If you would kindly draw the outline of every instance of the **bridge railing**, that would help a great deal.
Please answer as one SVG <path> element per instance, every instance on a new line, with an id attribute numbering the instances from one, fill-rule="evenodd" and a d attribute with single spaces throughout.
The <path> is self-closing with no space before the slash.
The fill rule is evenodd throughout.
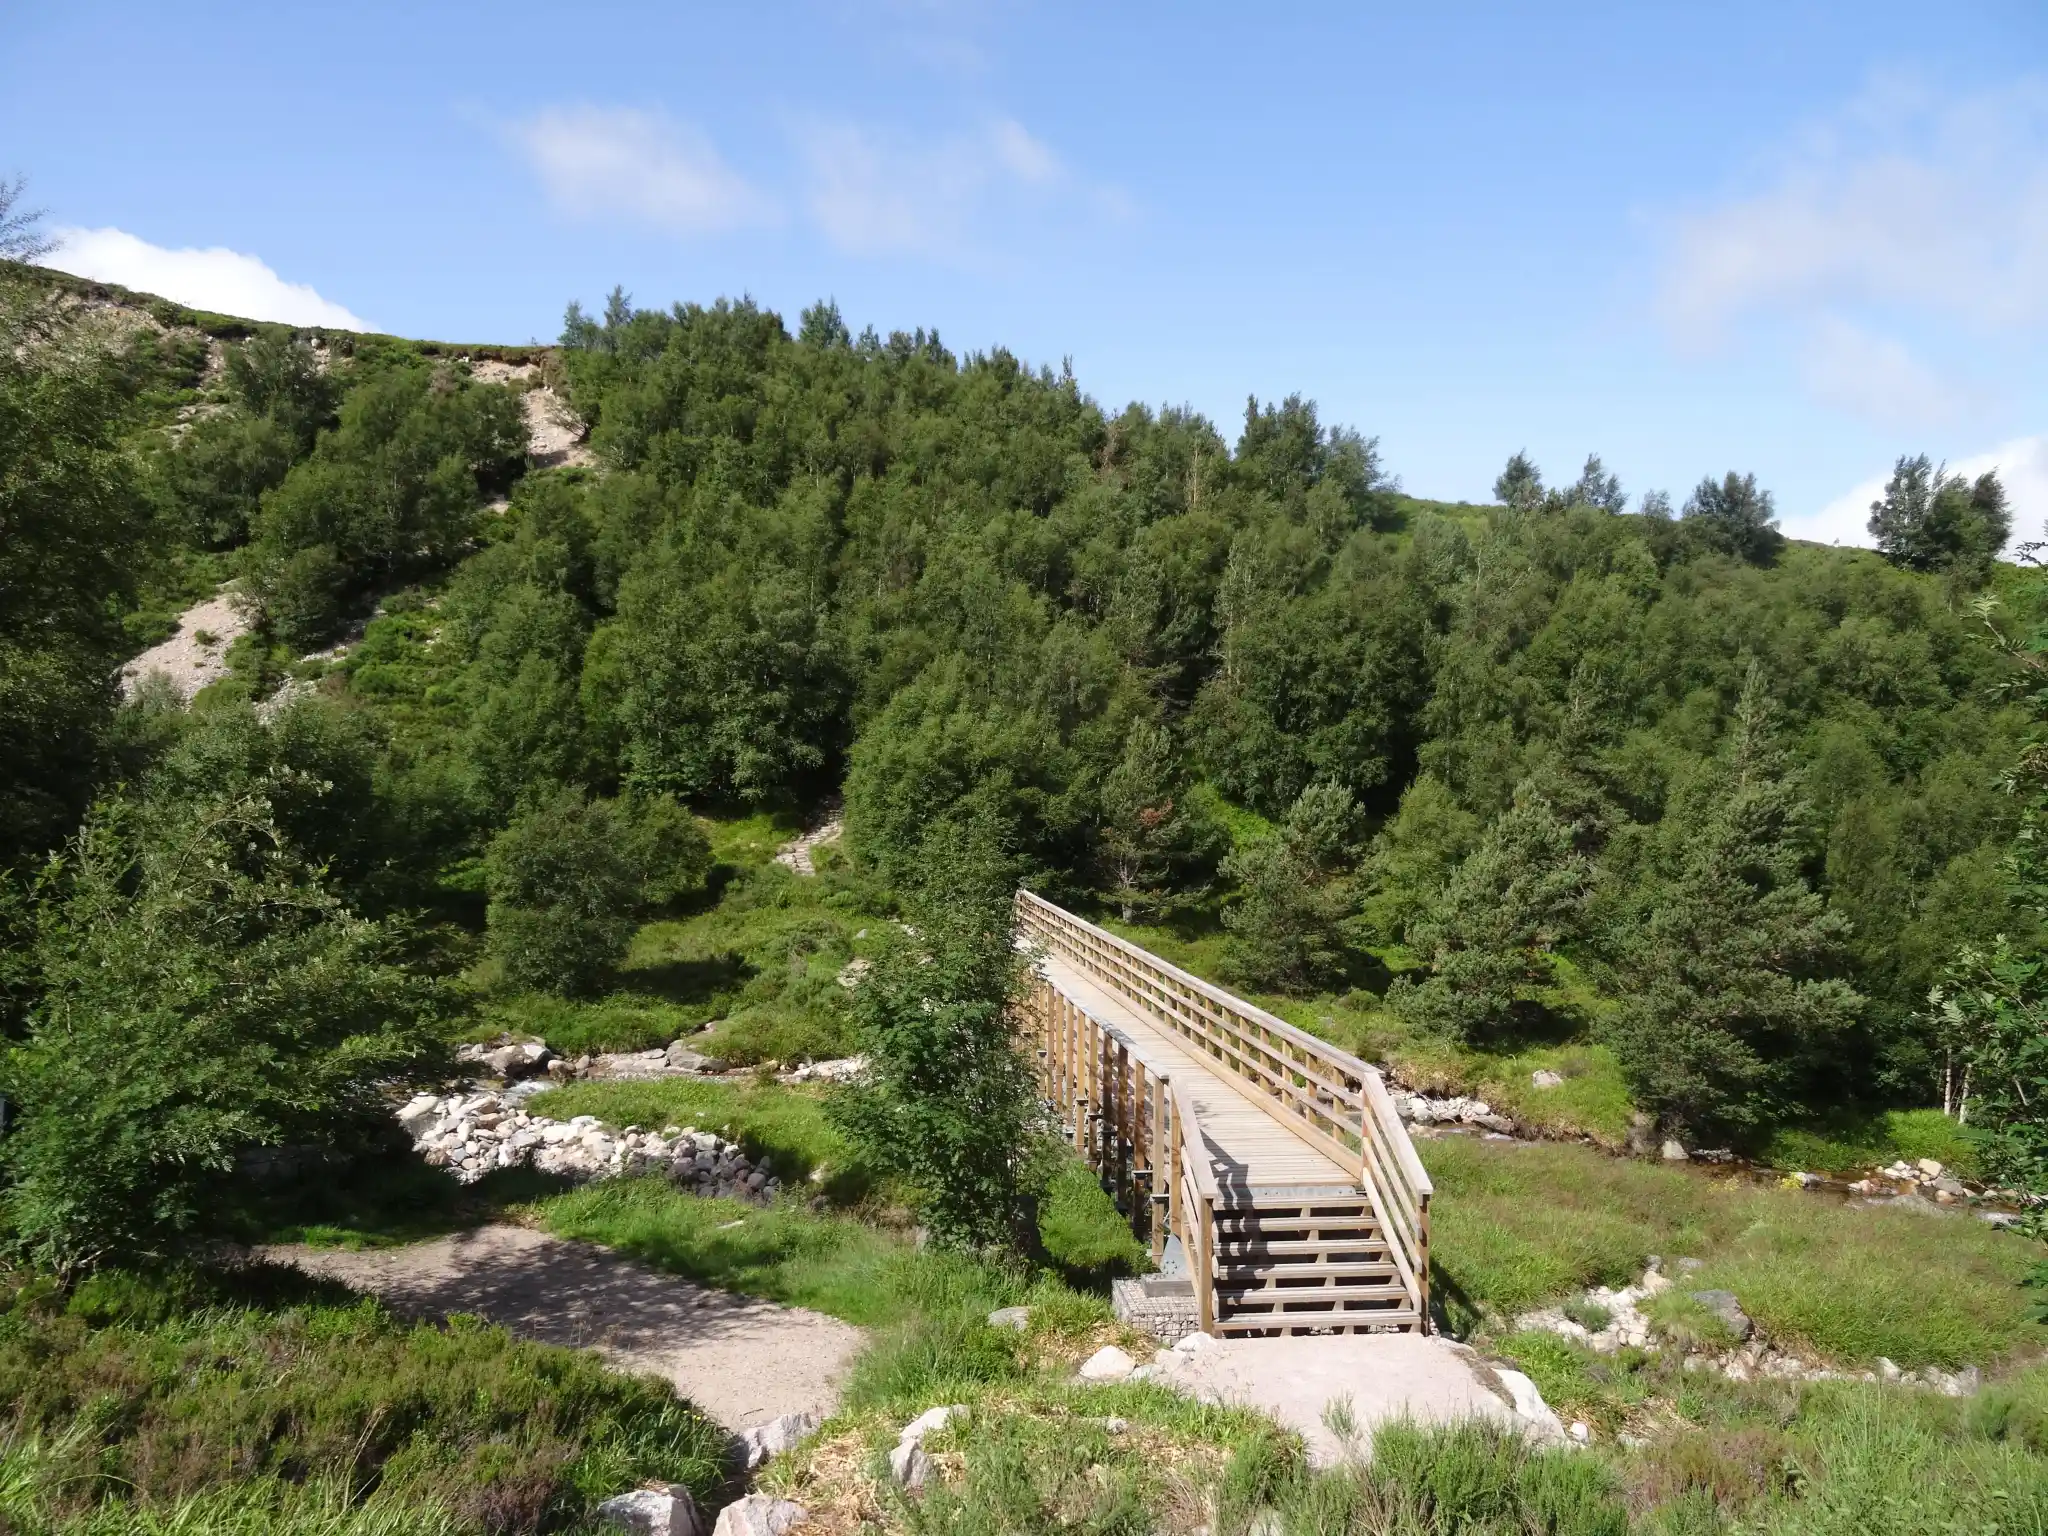
<path id="1" fill-rule="evenodd" d="M 1218 1068 L 1220 1076 L 1292 1132 L 1356 1175 L 1380 1214 L 1390 1256 L 1421 1316 L 1427 1317 L 1429 1222 L 1432 1187 L 1377 1069 L 1358 1058 L 1192 975 L 1031 893 L 1020 889 L 1016 901 L 1020 937 L 1069 962 L 1197 1049 Z M 1192 1260 L 1196 1245 L 1175 1225 Z M 1213 1188 L 1213 1174 L 1204 1158 L 1196 1158 Z"/>
<path id="2" fill-rule="evenodd" d="M 1133 1056 L 1116 1031 L 1042 981 L 1027 999 L 1027 1014 L 1036 1045 L 1041 1085 L 1070 1132 L 1075 1152 L 1102 1177 L 1116 1200 L 1149 1239 L 1155 1266 L 1162 1260 L 1167 1235 L 1179 1238 L 1192 1283 L 1200 1328 L 1209 1332 L 1214 1322 L 1215 1229 L 1220 1191 L 1203 1146 L 1197 1109 L 1186 1091 Z"/>

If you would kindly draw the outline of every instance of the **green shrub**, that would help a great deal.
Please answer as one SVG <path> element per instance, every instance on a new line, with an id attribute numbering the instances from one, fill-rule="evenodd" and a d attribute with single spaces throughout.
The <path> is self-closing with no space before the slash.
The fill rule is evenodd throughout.
<path id="1" fill-rule="evenodd" d="M 617 802 L 589 799 L 579 789 L 561 788 L 529 805 L 493 840 L 486 862 L 490 945 L 510 985 L 573 994 L 595 992 L 612 974 L 641 913 L 696 886 L 708 864 L 708 843 L 688 813 L 662 797 L 630 797 Z"/>
<path id="2" fill-rule="evenodd" d="M 241 1486 L 252 1500 L 282 1499 L 308 1519 L 325 1498 L 339 1498 L 334 1518 L 356 1506 L 417 1508 L 426 1524 L 477 1532 L 555 1528 L 584 1519 L 598 1500 L 647 1477 L 686 1482 L 707 1499 L 722 1480 L 725 1433 L 656 1381 L 617 1375 L 586 1354 L 514 1341 L 503 1330 L 457 1319 L 442 1327 L 401 1323 L 370 1301 L 323 1301 L 324 1287 L 258 1269 L 227 1276 L 189 1272 L 164 1291 L 147 1278 L 101 1279 L 61 1314 L 24 1297 L 0 1326 L 0 1402 L 11 1460 L 0 1479 L 0 1495 L 40 1502 L 55 1520 L 77 1521 L 108 1496 L 155 1509 L 211 1497 L 234 1509 L 226 1491 Z M 318 1484 L 301 1509 L 281 1483 Z"/>
<path id="3" fill-rule="evenodd" d="M 112 1259 L 166 1256 L 221 1228 L 236 1189 L 254 1180 L 249 1157 L 271 1147 L 355 1148 L 387 1125 L 391 1087 L 432 1078 L 444 1067 L 434 983 L 400 964 L 399 934 L 349 913 L 283 837 L 260 786 L 211 798 L 102 805 L 79 836 L 46 912 L 37 956 L 45 990 L 30 1034 L 0 1057 L 0 1081 L 22 1117 L 0 1152 L 13 1181 L 4 1198 L 14 1238 L 37 1262 L 68 1272 Z"/>
<path id="4" fill-rule="evenodd" d="M 934 1239 L 952 1246 L 1026 1251 L 1035 1244 L 1029 1227 L 1028 1150 L 1042 1114 L 1030 1068 L 1016 1045 L 1011 1011 L 1022 989 L 1022 963 L 1013 939 L 1015 874 L 987 823 L 962 829 L 946 824 L 924 840 L 924 884 L 906 905 L 913 924 L 890 939 L 852 996 L 866 1072 L 833 1098 L 834 1119 L 868 1165 L 905 1180 Z"/>

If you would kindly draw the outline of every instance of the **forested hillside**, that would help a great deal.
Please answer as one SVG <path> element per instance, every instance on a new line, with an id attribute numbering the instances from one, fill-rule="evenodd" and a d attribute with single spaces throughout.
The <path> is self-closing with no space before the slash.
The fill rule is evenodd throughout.
<path id="1" fill-rule="evenodd" d="M 1231 433 L 1185 409 L 1103 408 L 1074 380 L 997 352 L 957 358 L 929 332 L 854 335 L 829 303 L 789 328 L 749 302 L 569 313 L 558 348 L 502 354 L 239 324 L 15 269 L 5 383 L 6 653 L 8 922 L 16 1095 L 94 1121 L 89 1060 L 125 1049 L 191 987 L 230 989 L 258 951 L 337 987 L 315 1039 L 281 1016 L 206 1027 L 274 1032 L 279 1061 L 348 1060 L 331 1099 L 236 1110 L 198 1138 L 216 1160 L 345 1105 L 362 1061 L 427 1071 L 438 1051 L 408 1021 L 491 1013 L 493 988 L 575 999 L 604 989 L 640 920 L 688 902 L 714 859 L 694 812 L 807 814 L 843 790 L 852 867 L 870 904 L 911 883 L 936 829 L 971 826 L 1005 846 L 1021 877 L 1272 998 L 1322 998 L 1294 1015 L 1362 1050 L 1481 1067 L 1554 1047 L 1668 1134 L 1755 1147 L 1784 1125 L 1892 1107 L 1941 1106 L 2011 1130 L 2001 1167 L 2028 1174 L 2024 1071 L 2000 1110 L 2032 984 L 2030 697 L 2031 576 L 1991 558 L 2007 535 L 1996 477 L 1966 485 L 1906 458 L 1878 514 L 1885 554 L 1786 542 L 1755 479 L 1715 467 L 1675 515 L 1661 492 L 1630 501 L 1597 459 L 1556 488 L 1517 454 L 1484 508 L 1404 495 L 1371 437 L 1322 421 L 1312 401 L 1251 402 Z M 152 683 L 118 709 L 114 667 L 220 581 L 234 581 L 256 624 L 191 707 Z M 525 391 L 554 388 L 588 427 L 586 466 L 538 468 L 525 449 Z M 845 1043 L 837 999 L 791 980 L 809 1023 L 755 1043 L 784 1058 Z M 9 1161 L 32 1187 L 40 1121 L 33 1109 Z"/>

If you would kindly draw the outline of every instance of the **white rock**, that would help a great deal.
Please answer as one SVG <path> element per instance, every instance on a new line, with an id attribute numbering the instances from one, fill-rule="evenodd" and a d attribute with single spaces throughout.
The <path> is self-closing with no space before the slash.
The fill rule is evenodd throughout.
<path id="1" fill-rule="evenodd" d="M 756 1493 L 729 1504 L 719 1514 L 712 1536 L 782 1536 L 807 1518 L 808 1512 L 802 1505 Z"/>
<path id="2" fill-rule="evenodd" d="M 1575 1421 L 1568 1427 L 1568 1432 L 1572 1440 L 1582 1445 L 1589 1443 L 1590 1439 L 1590 1430 L 1588 1425 L 1582 1421 Z"/>
<path id="3" fill-rule="evenodd" d="M 1945 1171 L 1943 1163 L 1931 1158 L 1919 1159 L 1915 1167 L 1921 1177 L 1930 1182 L 1939 1180 Z"/>
<path id="4" fill-rule="evenodd" d="M 923 1487 L 930 1475 L 933 1465 L 930 1458 L 916 1442 L 904 1441 L 889 1453 L 889 1466 L 892 1479 L 904 1488 L 915 1489 Z"/>
<path id="5" fill-rule="evenodd" d="M 996 1309 L 987 1315 L 987 1325 L 993 1328 L 1006 1328 L 1021 1332 L 1028 1329 L 1031 1311 L 1026 1305 Z"/>
<path id="6" fill-rule="evenodd" d="M 1507 1368 L 1495 1367 L 1495 1374 L 1509 1394 L 1514 1413 L 1537 1443 L 1558 1443 L 1566 1440 L 1565 1430 L 1560 1420 L 1545 1402 L 1532 1380 L 1522 1372 Z"/>
<path id="7" fill-rule="evenodd" d="M 397 1117 L 402 1128 L 416 1139 L 440 1118 L 440 1101 L 432 1094 L 421 1094 L 409 1101 L 398 1113 Z"/>
<path id="8" fill-rule="evenodd" d="M 1662 1143 L 1661 1156 L 1665 1162 L 1686 1162 L 1690 1160 L 1690 1155 L 1682 1144 L 1675 1139 L 1668 1138 Z"/>
<path id="9" fill-rule="evenodd" d="M 1217 1347 L 1219 1341 L 1214 1336 L 1200 1332 L 1194 1332 L 1185 1336 L 1174 1344 L 1173 1352 L 1181 1354 L 1194 1354 Z"/>
<path id="10" fill-rule="evenodd" d="M 771 1457 L 790 1450 L 821 1424 L 821 1416 L 814 1411 L 802 1411 L 783 1415 L 767 1423 L 746 1430 L 739 1436 L 746 1470 L 755 1470 Z"/>
<path id="11" fill-rule="evenodd" d="M 1898 1365 L 1888 1358 L 1880 1357 L 1876 1362 L 1877 1373 L 1882 1381 L 1889 1382 L 1896 1382 L 1902 1379 L 1904 1373 Z"/>
<path id="12" fill-rule="evenodd" d="M 1532 1085 L 1538 1089 L 1548 1089 L 1561 1086 L 1565 1080 L 1562 1074 L 1549 1069 L 1540 1069 L 1532 1072 Z"/>
<path id="13" fill-rule="evenodd" d="M 661 1489 L 640 1489 L 605 1500 L 597 1507 L 599 1521 L 642 1536 L 704 1536 L 703 1518 L 689 1490 L 684 1485 L 674 1484 Z"/>
<path id="14" fill-rule="evenodd" d="M 1137 1363 L 1128 1353 L 1111 1344 L 1099 1350 L 1080 1366 L 1079 1375 L 1082 1380 L 1097 1382 L 1121 1381 L 1129 1377 Z"/>

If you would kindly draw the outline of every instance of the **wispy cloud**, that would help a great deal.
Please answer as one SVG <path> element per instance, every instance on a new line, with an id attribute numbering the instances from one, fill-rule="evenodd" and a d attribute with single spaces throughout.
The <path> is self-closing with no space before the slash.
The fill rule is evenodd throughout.
<path id="1" fill-rule="evenodd" d="M 1939 419 L 1963 393 L 1915 353 L 1923 329 L 1961 330 L 1993 342 L 2048 325 L 2048 82 L 2036 80 L 1966 98 L 1943 98 L 1906 82 L 1888 79 L 1873 86 L 1841 113 L 1810 128 L 1747 189 L 1672 219 L 1659 299 L 1675 339 L 1688 350 L 1723 347 L 1760 326 L 1788 332 L 1806 354 L 1808 381 L 1823 397 L 1884 422 Z M 1844 370 L 1860 349 L 1862 362 L 1876 364 L 1882 380 L 1855 387 Z"/>
<path id="2" fill-rule="evenodd" d="M 774 220 L 779 214 L 775 202 L 729 168 L 705 134 L 656 112 L 584 105 L 549 107 L 510 130 L 556 207 L 576 217 L 623 216 L 687 235 L 715 234 Z"/>
<path id="3" fill-rule="evenodd" d="M 1952 421 L 1969 403 L 1969 393 L 1920 361 L 1905 344 L 1894 337 L 1876 334 L 1839 315 L 1826 314 L 1811 322 L 1800 355 L 1802 377 L 1816 398 L 1885 427 L 1908 428 Z"/>
<path id="4" fill-rule="evenodd" d="M 1015 120 L 1004 118 L 936 143 L 917 143 L 850 122 L 809 122 L 796 129 L 797 146 L 806 172 L 806 207 L 823 234 L 842 250 L 861 255 L 907 254 L 944 258 L 961 258 L 976 246 L 978 233 L 1028 203 L 1051 209 L 1075 200 L 1099 206 L 1112 205 L 1102 191 L 1079 182 L 1049 146 Z"/>
<path id="5" fill-rule="evenodd" d="M 2048 433 L 2021 437 L 1949 464 L 1950 470 L 1972 477 L 1996 469 L 2006 489 L 2017 541 L 2041 537 L 2048 519 Z M 1793 536 L 1822 542 L 1866 546 L 1873 544 L 1866 528 L 1872 502 L 1881 496 L 1892 469 L 1888 466 L 1838 496 L 1815 513 L 1784 517 L 1782 526 Z"/>
<path id="6" fill-rule="evenodd" d="M 66 228 L 56 230 L 57 248 L 45 258 L 45 264 L 62 271 L 164 297 L 188 306 L 243 318 L 360 331 L 372 330 L 370 325 L 343 306 L 323 297 L 310 285 L 288 282 L 258 257 L 223 247 L 172 249 L 158 246 L 117 228 Z"/>

